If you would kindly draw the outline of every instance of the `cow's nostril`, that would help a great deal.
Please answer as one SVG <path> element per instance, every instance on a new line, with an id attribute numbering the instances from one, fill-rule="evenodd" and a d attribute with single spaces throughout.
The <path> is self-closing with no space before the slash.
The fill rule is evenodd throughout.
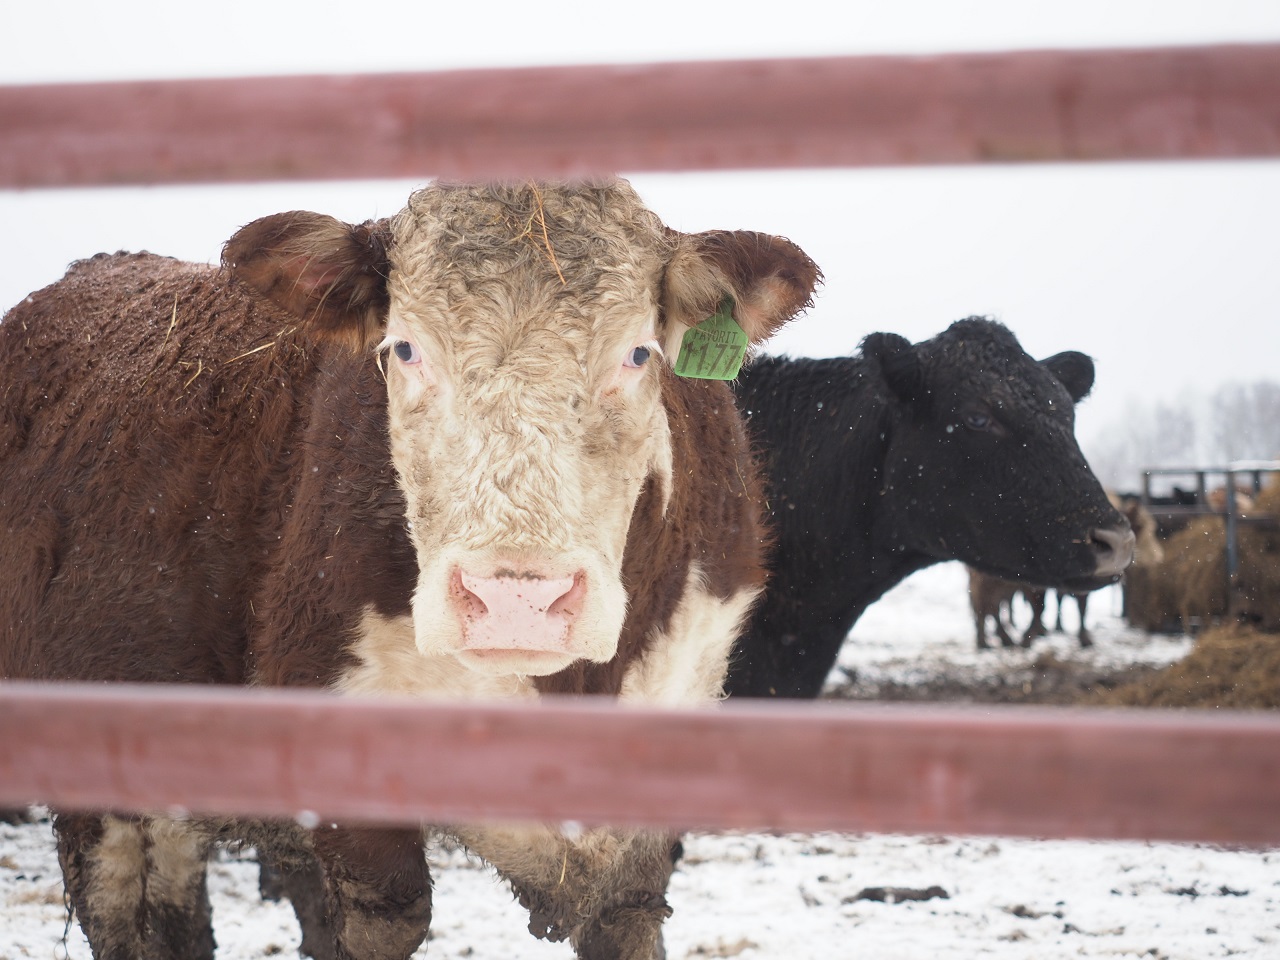
<path id="1" fill-rule="evenodd" d="M 459 571 L 455 571 L 451 592 L 460 612 L 465 619 L 472 620 L 480 619 L 488 615 L 489 610 L 482 598 L 467 585 L 467 576 Z"/>
<path id="2" fill-rule="evenodd" d="M 493 577 L 476 577 L 462 571 L 459 576 L 461 585 L 466 592 L 477 599 L 487 612 L 502 608 L 520 609 L 530 615 L 547 615 L 555 605 L 573 593 L 579 579 L 577 575 L 560 578 L 549 578 L 531 572 Z"/>
<path id="3" fill-rule="evenodd" d="M 1102 577 L 1113 577 L 1121 575 L 1133 560 L 1136 538 L 1126 523 L 1123 527 L 1097 528 L 1091 531 L 1091 543 L 1096 556 L 1096 575 Z"/>
<path id="4" fill-rule="evenodd" d="M 564 650 L 571 636 L 573 624 L 584 608 L 587 592 L 585 570 L 563 577 L 547 577 L 537 570 L 503 570 L 500 576 L 479 576 L 458 569 L 455 574 L 453 596 L 455 610 L 462 622 L 465 646 L 472 649 L 505 650 Z"/>
<path id="5" fill-rule="evenodd" d="M 558 616 L 570 619 L 576 618 L 581 611 L 586 594 L 586 579 L 584 573 L 578 573 L 572 579 L 572 586 L 553 602 L 547 609 L 547 616 Z"/>

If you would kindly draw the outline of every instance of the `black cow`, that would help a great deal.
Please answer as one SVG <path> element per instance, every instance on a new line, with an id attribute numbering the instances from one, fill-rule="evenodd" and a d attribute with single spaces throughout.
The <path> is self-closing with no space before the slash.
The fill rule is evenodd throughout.
<path id="1" fill-rule="evenodd" d="M 957 559 L 995 576 L 1081 591 L 1117 580 L 1133 556 L 1134 536 L 1092 473 L 1074 438 L 1074 404 L 1088 393 L 1095 377 L 1091 358 L 1068 351 L 1038 362 L 1025 353 L 1010 330 L 989 319 L 970 317 L 917 346 L 890 332 L 866 336 L 859 356 L 827 359 L 759 358 L 737 381 L 737 400 L 765 464 L 776 543 L 770 583 L 736 649 L 725 689 L 734 696 L 809 698 L 818 695 L 847 634 L 866 608 L 909 574 L 939 561 Z"/>

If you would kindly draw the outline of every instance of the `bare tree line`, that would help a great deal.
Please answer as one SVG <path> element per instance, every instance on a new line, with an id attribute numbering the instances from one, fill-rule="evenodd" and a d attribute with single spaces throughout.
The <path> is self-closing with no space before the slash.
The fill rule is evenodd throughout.
<path id="1" fill-rule="evenodd" d="M 1222 466 L 1235 461 L 1280 459 L 1280 381 L 1263 380 L 1251 382 L 1223 384 L 1208 394 L 1190 392 L 1176 399 L 1150 401 L 1130 399 L 1122 416 L 1082 443 L 1086 456 L 1103 483 L 1114 490 L 1138 490 L 1141 485 L 1141 471 L 1147 467 Z"/>

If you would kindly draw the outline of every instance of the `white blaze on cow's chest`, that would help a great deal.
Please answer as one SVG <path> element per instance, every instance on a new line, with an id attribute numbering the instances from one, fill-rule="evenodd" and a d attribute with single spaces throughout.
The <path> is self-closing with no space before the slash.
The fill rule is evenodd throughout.
<path id="1" fill-rule="evenodd" d="M 626 670 L 619 699 L 629 703 L 669 706 L 697 706 L 720 700 L 730 651 L 760 590 L 756 588 L 743 589 L 723 600 L 706 587 L 697 567 L 690 572 L 685 593 L 665 628 L 656 628 L 644 655 Z M 399 695 L 428 698 L 467 699 L 535 699 L 539 696 L 531 677 L 514 674 L 485 674 L 470 669 L 454 656 L 423 655 L 415 643 L 412 617 L 384 617 L 367 608 L 350 649 L 357 663 L 333 685 L 342 694 L 373 696 Z"/>
<path id="2" fill-rule="evenodd" d="M 741 589 L 726 599 L 719 598 L 707 588 L 701 571 L 696 565 L 690 570 L 684 593 L 666 627 L 655 630 L 645 655 L 626 670 L 619 698 L 627 702 L 668 706 L 696 706 L 720 700 L 730 653 L 748 613 L 761 590 L 755 587 Z"/>
<path id="3" fill-rule="evenodd" d="M 453 655 L 432 656 L 421 653 L 416 645 L 414 624 L 411 616 L 383 617 L 369 607 L 365 611 L 350 650 L 357 663 L 334 683 L 334 689 L 343 694 L 370 696 L 397 695 L 428 698 L 466 699 L 512 699 L 537 698 L 537 692 L 530 677 L 514 674 L 486 674 L 469 669 Z"/>
<path id="4" fill-rule="evenodd" d="M 743 621 L 760 590 L 753 588 L 740 590 L 724 600 L 707 590 L 700 570 L 695 566 L 687 579 L 685 593 L 665 628 L 655 628 L 647 653 L 625 672 L 620 699 L 625 702 L 669 706 L 703 706 L 720 698 L 729 654 Z M 603 879 L 624 869 L 631 860 L 655 860 L 669 856 L 671 836 L 662 832 L 595 829 L 571 838 L 548 826 L 511 828 L 483 825 L 453 827 L 450 832 L 461 842 L 509 878 L 520 878 L 552 889 L 567 884 L 573 890 L 595 890 Z"/>

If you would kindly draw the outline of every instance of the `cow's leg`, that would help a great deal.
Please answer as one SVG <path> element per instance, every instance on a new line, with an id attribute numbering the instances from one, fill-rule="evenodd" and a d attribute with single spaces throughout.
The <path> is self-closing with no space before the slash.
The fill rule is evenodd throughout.
<path id="1" fill-rule="evenodd" d="M 412 830 L 333 828 L 314 831 L 313 844 L 325 878 L 328 923 L 335 935 L 335 960 L 406 960 L 426 938 L 431 918 L 431 882 L 420 831 Z"/>
<path id="2" fill-rule="evenodd" d="M 296 853 L 284 858 L 273 856 L 271 852 L 259 849 L 259 890 L 264 899 L 275 900 L 287 897 L 295 913 L 301 933 L 300 954 L 318 960 L 335 960 L 335 932 L 326 911 L 325 877 L 320 863 L 312 856 Z"/>
<path id="3" fill-rule="evenodd" d="M 143 819 L 83 814 L 55 817 L 59 859 L 68 895 L 97 960 L 213 960 L 214 942 L 206 876 L 206 861 L 211 844 L 210 833 L 196 824 L 160 819 Z"/>
<path id="4" fill-rule="evenodd" d="M 639 834 L 622 864 L 614 896 L 599 907 L 571 940 L 578 957 L 588 960 L 610 960 L 615 957 L 630 960 L 661 960 L 665 955 L 662 938 L 662 924 L 672 913 L 664 895 L 676 862 L 674 852 L 680 842 L 676 837 L 660 834 Z"/>
<path id="5" fill-rule="evenodd" d="M 982 613 L 975 613 L 974 619 L 975 623 L 976 643 L 977 649 L 982 650 L 990 648 L 990 644 L 987 639 L 986 634 L 986 615 Z"/>
<path id="6" fill-rule="evenodd" d="M 456 828 L 453 834 L 474 853 L 482 857 L 510 883 L 522 905 L 530 911 L 529 930 L 537 937 L 554 941 L 569 939 L 578 957 L 588 960 L 653 960 L 661 956 L 661 926 L 671 912 L 664 895 L 673 868 L 677 838 L 668 834 L 626 831 L 592 830 L 573 841 L 550 829 L 535 827 L 526 829 Z"/>
<path id="7" fill-rule="evenodd" d="M 148 960 L 175 958 L 213 958 L 215 949 L 207 881 L 207 865 L 212 843 L 212 833 L 198 821 L 178 821 L 162 818 L 144 820 L 147 865 L 146 910 L 148 925 Z"/>
<path id="8" fill-rule="evenodd" d="M 1032 619 L 1022 638 L 1021 645 L 1025 647 L 1030 647 L 1033 640 L 1047 635 L 1043 620 L 1046 603 L 1046 590 L 1028 590 L 1023 592 L 1032 610 Z M 1059 599 L 1059 617 L 1060 615 L 1060 601 Z"/>
<path id="9" fill-rule="evenodd" d="M 1016 645 L 1006 626 L 1006 618 L 1012 626 L 1011 603 L 1007 605 L 1003 602 L 997 605 L 994 621 L 996 634 L 1000 640 L 1002 647 L 1012 647 Z"/>
<path id="10" fill-rule="evenodd" d="M 90 814 L 56 814 L 53 821 L 61 869 L 68 898 L 96 960 L 129 960 L 143 956 L 143 891 L 145 883 L 145 857 L 141 823 Z"/>
<path id="11" fill-rule="evenodd" d="M 1078 637 L 1081 648 L 1091 647 L 1093 644 L 1093 639 L 1086 625 L 1086 615 L 1089 597 L 1087 593 L 1075 594 L 1079 615 L 1079 628 Z"/>

